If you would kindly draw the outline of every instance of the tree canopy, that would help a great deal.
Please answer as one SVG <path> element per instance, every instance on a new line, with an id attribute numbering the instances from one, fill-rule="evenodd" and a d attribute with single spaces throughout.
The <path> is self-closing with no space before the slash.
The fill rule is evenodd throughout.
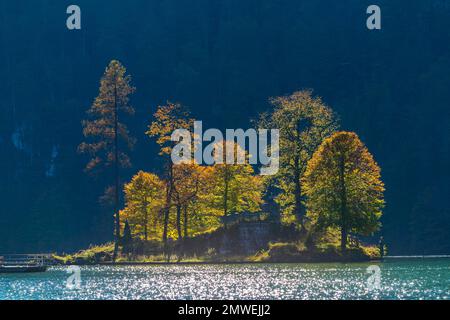
<path id="1" fill-rule="evenodd" d="M 296 91 L 290 95 L 271 98 L 270 101 L 274 108 L 272 112 L 262 114 L 258 123 L 259 128 L 274 128 L 280 130 L 280 170 L 273 181 L 281 191 L 277 199 L 283 210 L 283 220 L 289 222 L 296 221 L 303 225 L 305 211 L 303 203 L 301 187 L 301 180 L 309 160 L 317 148 L 325 138 L 332 134 L 338 127 L 336 118 L 332 110 L 324 103 L 320 97 L 314 97 L 312 90 Z"/>
<path id="2" fill-rule="evenodd" d="M 132 179 L 129 183 L 125 184 L 124 190 L 125 196 L 125 204 L 126 206 L 122 213 L 123 219 L 128 221 L 132 230 L 133 234 L 145 240 L 149 240 L 149 236 L 152 238 L 156 238 L 159 234 L 160 225 L 159 218 L 164 201 L 164 182 L 155 174 L 139 171 Z"/>
<path id="3" fill-rule="evenodd" d="M 364 235 L 369 235 L 378 230 L 380 226 L 379 220 L 382 215 L 384 185 L 381 179 L 380 169 L 370 153 L 354 132 L 338 132 L 324 140 L 309 162 L 302 182 L 303 192 L 307 198 L 306 203 L 308 211 L 308 217 L 314 221 L 319 228 L 336 227 L 341 230 L 341 249 L 345 250 L 349 233 Z"/>

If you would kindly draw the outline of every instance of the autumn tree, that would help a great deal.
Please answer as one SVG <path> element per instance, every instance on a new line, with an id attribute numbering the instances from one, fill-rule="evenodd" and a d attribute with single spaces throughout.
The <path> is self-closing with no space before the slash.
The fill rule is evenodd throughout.
<path id="1" fill-rule="evenodd" d="M 262 114 L 258 122 L 258 128 L 275 129 L 280 129 L 280 143 L 279 147 L 280 157 L 280 169 L 276 176 L 271 179 L 273 183 L 281 192 L 276 199 L 283 211 L 284 220 L 288 222 L 297 221 L 302 227 L 304 223 L 305 210 L 301 187 L 301 179 L 305 171 L 307 164 L 314 152 L 324 139 L 332 134 L 338 127 L 335 116 L 330 108 L 325 105 L 320 97 L 314 97 L 311 90 L 295 92 L 289 96 L 288 95 L 269 99 L 274 108 L 272 112 Z"/>
<path id="2" fill-rule="evenodd" d="M 188 203 L 187 209 L 184 213 L 183 225 L 185 229 L 184 237 L 193 236 L 219 227 L 221 223 L 220 219 L 223 211 L 220 207 L 221 200 L 217 200 L 216 195 L 220 196 L 221 193 L 214 191 L 217 185 L 217 177 L 215 174 L 215 166 L 195 166 L 196 170 L 193 181 L 190 183 L 196 183 L 195 193 L 191 194 L 190 200 Z"/>
<path id="3" fill-rule="evenodd" d="M 156 235 L 157 226 L 159 225 L 159 216 L 164 203 L 164 182 L 155 174 L 139 171 L 132 179 L 130 182 L 125 185 L 124 189 L 126 205 L 122 215 L 122 220 L 127 220 L 132 228 L 134 233 L 141 236 L 146 242 L 149 238 L 149 230 L 153 230 Z"/>
<path id="4" fill-rule="evenodd" d="M 176 223 L 178 239 L 186 238 L 188 236 L 190 209 L 195 209 L 195 204 L 198 199 L 199 193 L 202 188 L 202 172 L 204 168 L 192 161 L 189 162 L 177 164 L 173 166 L 173 174 L 174 178 L 173 180 L 174 186 L 172 196 L 173 194 L 173 200 L 176 210 Z"/>
<path id="5" fill-rule="evenodd" d="M 260 211 L 262 202 L 262 177 L 254 175 L 254 169 L 249 165 L 235 165 L 222 164 L 213 166 L 214 184 L 214 188 L 212 191 L 211 206 L 222 212 L 222 216 L 226 216 L 232 213 L 249 212 L 256 212 Z"/>
<path id="6" fill-rule="evenodd" d="M 215 150 L 220 152 L 222 160 L 214 165 L 209 173 L 212 181 L 209 199 L 210 209 L 215 211 L 220 215 L 224 217 L 232 213 L 249 212 L 256 212 L 261 209 L 263 184 L 261 176 L 255 176 L 253 167 L 248 163 L 248 153 L 233 141 L 223 141 L 217 143 Z M 227 152 L 234 153 L 234 163 L 226 163 L 226 157 Z M 239 153 L 243 153 L 243 158 L 246 158 L 245 163 L 239 164 L 237 160 Z"/>
<path id="7" fill-rule="evenodd" d="M 309 162 L 303 180 L 303 192 L 307 199 L 308 216 L 321 228 L 336 227 L 340 229 L 341 237 L 341 250 L 345 251 L 349 233 L 369 235 L 378 230 L 380 226 L 379 220 L 382 214 L 384 185 L 381 180 L 380 169 L 370 153 L 354 132 L 338 132 L 324 140 Z"/>
<path id="8" fill-rule="evenodd" d="M 80 144 L 79 152 L 88 154 L 91 158 L 86 167 L 86 171 L 94 174 L 98 174 L 106 169 L 111 169 L 113 174 L 113 186 L 106 189 L 106 194 L 112 196 L 114 205 L 115 219 L 115 229 L 114 233 L 115 237 L 114 260 L 117 256 L 120 237 L 120 223 L 119 202 L 120 182 L 119 169 L 131 166 L 130 159 L 125 150 L 133 148 L 134 140 L 130 135 L 126 126 L 121 120 L 122 115 L 126 114 L 130 115 L 134 115 L 134 110 L 129 104 L 129 96 L 136 90 L 131 84 L 131 77 L 126 74 L 126 70 L 119 61 L 113 60 L 106 69 L 101 79 L 100 83 L 99 94 L 88 111 L 89 119 L 82 122 L 83 129 L 83 133 L 87 141 Z"/>
<path id="9" fill-rule="evenodd" d="M 185 129 L 189 130 L 192 126 L 193 122 L 187 109 L 180 104 L 176 103 L 176 104 L 168 102 L 167 105 L 159 106 L 154 115 L 154 119 L 150 125 L 146 134 L 151 137 L 155 137 L 160 147 L 160 152 L 159 154 L 165 158 L 165 169 L 166 191 L 165 202 L 163 211 L 164 215 L 163 230 L 163 238 L 164 246 L 166 249 L 167 243 L 168 229 L 170 217 L 170 211 L 172 204 L 175 186 L 174 165 L 171 159 L 171 154 L 174 147 L 174 143 L 171 138 L 173 132 L 178 129 Z"/>

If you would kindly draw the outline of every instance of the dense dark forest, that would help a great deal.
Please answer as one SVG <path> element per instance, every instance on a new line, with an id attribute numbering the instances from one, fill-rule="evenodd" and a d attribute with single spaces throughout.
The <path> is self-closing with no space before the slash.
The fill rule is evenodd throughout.
<path id="1" fill-rule="evenodd" d="M 144 134 L 157 105 L 169 100 L 183 102 L 206 127 L 227 128 L 248 128 L 252 118 L 269 107 L 268 98 L 310 88 L 339 114 L 343 128 L 357 132 L 379 162 L 386 187 L 386 207 L 383 218 L 383 234 L 392 254 L 450 254 L 449 166 L 450 156 L 450 2 L 445 0 L 377 1 L 382 11 L 382 30 L 370 31 L 366 28 L 366 8 L 374 1 L 356 0 L 335 1 L 263 0 L 190 0 L 76 1 L 82 11 L 82 30 L 70 31 L 65 26 L 69 1 L 38 0 L 14 1 L 0 0 L 0 156 L 0 252 L 69 251 L 111 240 L 113 227 L 112 212 L 97 203 L 105 184 L 82 174 L 86 159 L 77 154 L 77 147 L 82 140 L 81 122 L 98 91 L 98 81 L 110 60 L 118 59 L 126 66 L 137 89 L 131 102 L 137 113 L 128 123 L 130 130 L 137 139 L 130 176 L 139 169 L 157 172 L 161 167 L 156 144 Z"/>

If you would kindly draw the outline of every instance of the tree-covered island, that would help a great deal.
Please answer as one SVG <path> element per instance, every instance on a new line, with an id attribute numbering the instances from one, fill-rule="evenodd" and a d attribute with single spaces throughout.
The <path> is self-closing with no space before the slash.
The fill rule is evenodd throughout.
<path id="1" fill-rule="evenodd" d="M 381 179 L 380 169 L 368 149 L 354 132 L 341 131 L 338 118 L 331 108 L 309 90 L 298 91 L 289 95 L 269 99 L 273 108 L 253 121 L 255 129 L 279 129 L 279 171 L 273 175 L 260 175 L 258 166 L 248 164 L 218 164 L 206 165 L 191 161 L 174 164 L 171 157 L 174 146 L 171 136 L 175 129 L 186 129 L 193 134 L 194 117 L 186 107 L 179 103 L 168 103 L 158 107 L 148 122 L 148 129 L 145 133 L 146 139 L 153 139 L 159 146 L 163 165 L 158 172 L 146 172 L 133 167 L 130 152 L 135 142 L 126 124 L 128 117 L 135 113 L 129 99 L 135 90 L 123 65 L 115 60 L 109 64 L 100 82 L 99 94 L 88 112 L 88 118 L 83 123 L 84 142 L 79 145 L 79 152 L 89 157 L 85 172 L 93 176 L 95 183 L 105 182 L 105 193 L 100 197 L 103 205 L 109 206 L 114 214 L 114 243 L 92 247 L 73 255 L 55 256 L 58 261 L 69 264 L 125 262 L 277 262 L 360 261 L 379 258 L 375 235 L 381 228 L 380 220 L 384 203 L 384 185 Z M 239 153 L 239 146 L 233 141 L 217 142 L 225 152 Z M 128 181 L 124 181 L 124 168 L 131 168 L 136 174 Z"/>

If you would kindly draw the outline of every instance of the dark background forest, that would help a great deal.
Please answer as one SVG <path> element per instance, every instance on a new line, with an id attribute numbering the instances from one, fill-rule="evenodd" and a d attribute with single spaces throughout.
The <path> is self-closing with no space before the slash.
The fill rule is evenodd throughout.
<path id="1" fill-rule="evenodd" d="M 188 0 L 74 1 L 82 9 L 82 31 L 69 31 L 66 27 L 66 9 L 73 1 L 36 0 L 0 1 L 0 252 L 68 251 L 111 240 L 113 227 L 112 211 L 101 207 L 97 201 L 106 185 L 83 174 L 86 158 L 77 154 L 77 147 L 82 140 L 81 122 L 98 91 L 100 77 L 111 59 L 119 59 L 127 68 L 138 90 L 131 100 L 137 115 L 127 122 L 138 143 L 132 155 L 133 169 L 127 172 L 128 177 L 139 169 L 158 171 L 161 166 L 155 143 L 144 134 L 157 105 L 169 100 L 188 105 L 197 119 L 204 120 L 204 127 L 231 128 L 248 128 L 252 118 L 269 107 L 268 98 L 311 87 L 341 117 L 341 128 L 357 132 L 382 168 L 382 177 L 386 185 L 386 207 L 383 218 L 383 234 L 392 254 L 450 254 L 450 187 L 450 1 L 440 0 L 417 1 L 365 0 L 326 1 L 320 0 Z M 366 8 L 371 4 L 380 5 L 382 12 L 382 30 L 370 32 L 366 27 Z"/>

